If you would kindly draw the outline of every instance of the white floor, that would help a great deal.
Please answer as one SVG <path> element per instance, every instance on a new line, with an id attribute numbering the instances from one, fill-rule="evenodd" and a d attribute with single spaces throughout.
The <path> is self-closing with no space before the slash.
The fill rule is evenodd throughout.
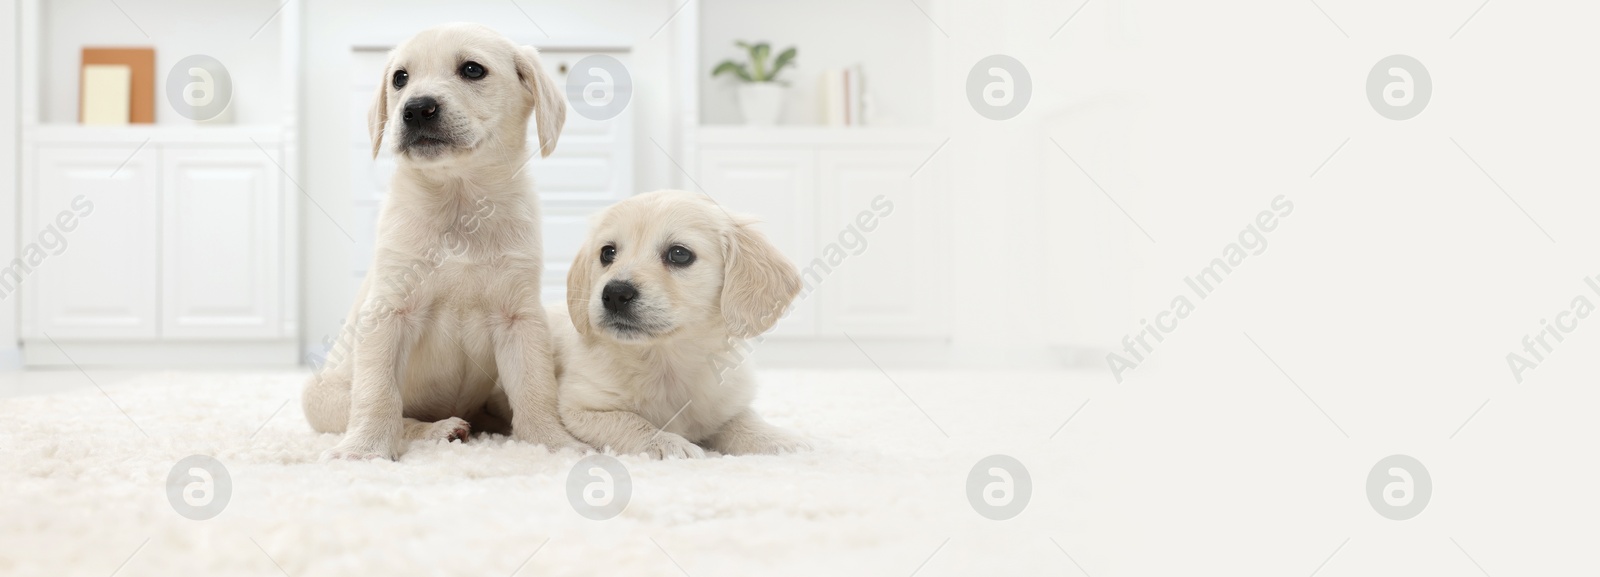
<path id="1" fill-rule="evenodd" d="M 759 408 L 773 420 L 814 437 L 818 450 L 800 455 L 657 462 L 622 456 L 632 476 L 632 499 L 619 517 L 596 522 L 575 513 L 565 488 L 578 454 L 553 454 L 499 437 L 413 445 L 399 462 L 319 463 L 316 457 L 338 439 L 310 432 L 296 404 L 302 373 L 42 372 L 0 377 L 0 575 L 595 575 L 1171 575 L 1475 575 L 1508 567 L 1544 575 L 1593 566 L 1594 451 L 1570 453 L 1571 443 L 1593 445 L 1592 407 L 1502 398 L 1473 414 L 1478 402 L 1431 397 L 1407 414 L 1419 432 L 1396 431 L 1389 410 L 1364 410 L 1359 396 L 1308 375 L 1303 383 L 1351 435 L 1348 439 L 1269 364 L 1256 374 L 1209 383 L 1177 378 L 1156 368 L 1140 382 L 1116 386 L 1104 372 L 932 371 L 765 371 Z M 1363 487 L 1374 462 L 1395 452 L 1419 457 L 1432 473 L 1433 501 L 1417 518 L 1395 522 L 1375 514 Z M 197 522 L 179 515 L 165 495 L 167 476 L 180 459 L 195 454 L 215 456 L 231 474 L 232 497 L 217 517 Z M 981 517 L 967 497 L 969 475 L 979 460 L 996 453 L 1017 458 L 1031 477 L 1031 497 L 1019 516 L 1002 522 Z"/>

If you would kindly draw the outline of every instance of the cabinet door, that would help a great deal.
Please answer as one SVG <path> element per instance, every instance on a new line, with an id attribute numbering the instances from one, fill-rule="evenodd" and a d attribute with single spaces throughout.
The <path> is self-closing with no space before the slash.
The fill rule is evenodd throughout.
<path id="1" fill-rule="evenodd" d="M 125 148 L 40 148 L 37 153 L 36 188 L 27 194 L 26 218 L 19 247 L 20 262 L 14 261 L 0 278 L 0 287 L 10 290 L 17 270 L 26 280 L 24 291 L 24 331 L 29 338 L 142 340 L 157 338 L 159 153 L 147 145 L 132 151 Z"/>
<path id="2" fill-rule="evenodd" d="M 164 208 L 162 295 L 162 336 L 166 338 L 263 338 L 279 336 L 281 269 L 280 173 L 272 161 L 256 147 L 223 147 L 206 149 L 168 149 L 163 152 Z"/>
<path id="3" fill-rule="evenodd" d="M 753 215 L 761 221 L 758 226 L 781 251 L 804 271 L 816 255 L 816 197 L 815 188 L 816 154 L 809 150 L 730 150 L 713 148 L 700 150 L 698 181 L 705 191 L 728 211 Z M 777 324 L 771 335 L 812 336 L 816 334 L 815 284 L 807 278 L 807 284 L 791 313 Z"/>
<path id="4" fill-rule="evenodd" d="M 920 166 L 928 156 L 927 151 L 909 150 L 827 150 L 819 153 L 820 188 L 819 252 L 831 269 L 818 295 L 822 309 L 819 324 L 824 335 L 848 334 L 887 337 L 940 337 L 942 324 L 933 316 L 941 280 L 931 273 L 937 263 L 931 261 L 941 253 L 937 195 L 940 169 L 934 165 Z"/>

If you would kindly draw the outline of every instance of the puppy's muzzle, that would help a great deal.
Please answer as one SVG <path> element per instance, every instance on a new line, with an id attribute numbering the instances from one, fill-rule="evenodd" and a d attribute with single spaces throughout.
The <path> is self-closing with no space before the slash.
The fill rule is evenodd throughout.
<path id="1" fill-rule="evenodd" d="M 637 288 L 631 282 L 614 280 L 610 282 L 603 288 L 601 296 L 602 304 L 607 312 L 617 316 L 627 318 L 632 316 L 632 304 L 638 296 Z"/>
<path id="2" fill-rule="evenodd" d="M 432 96 L 417 96 L 407 101 L 402 112 L 402 119 L 405 129 L 401 143 L 401 149 L 408 152 L 425 156 L 435 156 L 458 144 L 445 122 L 443 105 Z"/>

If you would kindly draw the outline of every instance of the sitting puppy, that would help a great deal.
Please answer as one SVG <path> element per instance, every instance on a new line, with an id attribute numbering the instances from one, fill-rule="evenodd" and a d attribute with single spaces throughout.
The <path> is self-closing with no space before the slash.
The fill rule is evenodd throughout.
<path id="1" fill-rule="evenodd" d="M 553 152 L 568 106 L 560 87 L 544 70 L 534 48 L 518 46 L 487 27 L 455 23 L 423 31 L 391 52 L 368 117 L 375 157 L 387 141 L 397 155 L 397 169 L 379 221 L 374 260 L 327 364 L 305 385 L 302 407 L 311 426 L 319 432 L 343 432 L 345 437 L 324 458 L 396 458 L 412 439 L 463 439 L 471 428 L 500 432 L 553 449 L 587 449 L 562 428 L 557 413 L 553 354 L 539 287 L 542 263 L 538 202 L 521 167 L 528 158 L 526 135 L 530 116 L 536 120 L 543 155 Z"/>
<path id="2" fill-rule="evenodd" d="M 681 191 L 660 191 L 628 198 L 597 216 L 568 276 L 567 305 L 570 321 L 552 307 L 551 332 L 557 344 L 560 415 L 569 431 L 592 447 L 659 458 L 699 458 L 709 449 L 731 455 L 809 450 L 806 441 L 765 422 L 750 407 L 755 385 L 751 371 L 742 364 L 745 341 L 771 329 L 798 293 L 802 284 L 796 268 L 745 218 L 732 217 L 707 196 Z"/>

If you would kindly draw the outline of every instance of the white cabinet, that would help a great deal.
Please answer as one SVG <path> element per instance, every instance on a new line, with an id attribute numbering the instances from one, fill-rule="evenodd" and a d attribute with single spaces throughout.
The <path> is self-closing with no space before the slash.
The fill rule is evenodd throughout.
<path id="1" fill-rule="evenodd" d="M 25 155 L 23 202 L 24 257 L 31 243 L 40 247 L 38 263 L 23 262 L 21 300 L 24 359 L 28 364 L 66 364 L 67 355 L 78 364 L 285 364 L 297 362 L 294 315 L 292 213 L 299 206 L 280 168 L 283 152 L 274 131 L 250 129 L 88 128 L 74 126 L 39 129 L 28 135 L 39 144 Z M 0 273 L 0 289 L 12 277 Z"/>
<path id="2" fill-rule="evenodd" d="M 209 149 L 167 149 L 163 151 L 163 248 L 162 285 L 163 336 L 174 338 L 265 338 L 278 336 L 281 283 L 281 216 L 277 210 L 280 188 L 278 171 L 265 155 L 256 148 L 231 148 Z"/>
<path id="3" fill-rule="evenodd" d="M 820 240 L 837 246 L 850 256 L 827 289 L 817 293 L 826 313 L 820 319 L 819 329 L 825 334 L 842 333 L 871 336 L 937 336 L 941 328 L 934 312 L 934 297 L 941 285 L 931 258 L 939 254 L 940 232 L 934 228 L 939 167 L 918 168 L 928 155 L 922 150 L 891 150 L 863 151 L 825 150 L 819 155 L 820 193 L 819 228 L 826 236 Z"/>
<path id="4" fill-rule="evenodd" d="M 24 302 L 23 335 L 61 340 L 80 339 L 154 340 L 159 335 L 157 297 L 159 276 L 158 225 L 160 161 L 157 151 L 147 147 L 136 151 L 97 148 L 81 149 L 43 148 L 37 154 L 38 171 L 33 194 L 24 194 L 26 205 L 19 261 L 11 264 L 27 278 L 22 290 Z"/>
<path id="5" fill-rule="evenodd" d="M 805 288 L 793 312 L 771 334 L 775 336 L 831 337 L 942 338 L 947 330 L 936 313 L 941 286 L 935 262 L 942 242 L 940 168 L 926 163 L 940 141 L 922 134 L 849 130 L 779 128 L 770 130 L 703 129 L 698 155 L 698 183 L 728 210 L 757 216 L 769 237 L 800 268 Z"/>

